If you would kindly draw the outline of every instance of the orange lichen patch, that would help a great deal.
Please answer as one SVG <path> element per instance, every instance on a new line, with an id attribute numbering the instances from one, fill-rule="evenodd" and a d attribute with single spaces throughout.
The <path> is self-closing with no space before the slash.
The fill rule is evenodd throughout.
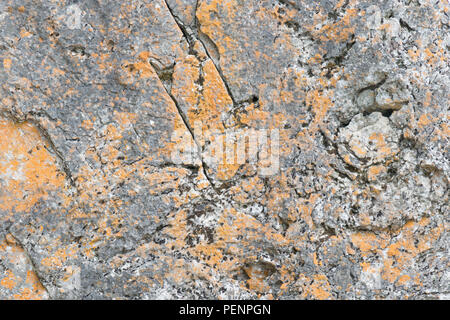
<path id="1" fill-rule="evenodd" d="M 188 249 L 188 252 L 199 260 L 201 264 L 219 272 L 227 272 L 231 273 L 238 272 L 242 265 L 255 262 L 256 257 L 248 253 L 255 250 L 258 242 L 265 240 L 276 245 L 287 245 L 288 242 L 280 235 L 278 235 L 269 227 L 264 226 L 251 216 L 237 213 L 234 209 L 226 209 L 223 213 L 218 222 L 219 227 L 216 230 L 213 243 L 209 243 L 205 240 Z M 170 227 L 166 228 L 166 232 L 174 238 L 167 244 L 174 249 L 186 248 L 186 239 L 189 231 L 186 220 L 186 212 L 181 210 L 169 219 Z M 266 275 L 264 269 L 259 273 L 254 270 L 247 270 L 252 276 L 252 281 L 248 284 L 256 290 L 261 289 L 263 284 L 261 282 Z M 225 254 L 234 256 L 234 259 L 224 259 Z M 247 248 L 246 252 L 239 247 L 244 244 Z"/>
<path id="2" fill-rule="evenodd" d="M 116 121 L 119 125 L 119 129 L 122 131 L 128 130 L 132 128 L 132 126 L 136 121 L 138 117 L 138 114 L 134 113 L 126 112 L 120 112 L 114 111 L 114 116 Z"/>
<path id="3" fill-rule="evenodd" d="M 317 274 L 310 278 L 303 274 L 299 274 L 299 279 L 302 283 L 301 287 L 302 287 L 302 298 L 321 300 L 326 300 L 332 298 L 331 290 L 332 290 L 331 286 L 328 281 L 328 279 L 325 275 L 321 274 Z"/>
<path id="4" fill-rule="evenodd" d="M 77 252 L 76 248 L 70 247 L 66 247 L 68 248 L 60 248 L 55 251 L 52 256 L 47 257 L 42 259 L 41 264 L 44 266 L 51 268 L 59 267 L 63 266 L 63 264 L 69 257 L 73 257 L 76 256 Z"/>
<path id="5" fill-rule="evenodd" d="M 11 235 L 7 235 L 6 239 L 0 242 L 0 259 L 3 265 L 7 266 L 9 268 L 4 275 L 0 276 L 0 289 L 6 290 L 7 296 L 0 298 L 26 300 L 38 300 L 48 298 L 47 292 L 40 282 L 36 274 L 32 269 L 32 265 L 23 249 L 15 240 Z"/>
<path id="6" fill-rule="evenodd" d="M 431 48 L 425 48 L 424 52 L 426 61 L 430 64 L 434 64 L 438 59 L 435 55 L 430 49 Z"/>
<path id="7" fill-rule="evenodd" d="M 330 97 L 331 97 L 333 93 L 332 91 L 326 92 L 320 92 L 319 90 L 315 90 L 307 93 L 306 102 L 313 110 L 315 116 L 313 124 L 318 125 L 323 120 L 327 112 L 333 105 Z"/>
<path id="8" fill-rule="evenodd" d="M 222 271 L 231 271 L 236 269 L 239 265 L 252 260 L 252 256 L 248 254 L 254 247 L 257 243 L 264 240 L 274 244 L 276 246 L 283 246 L 289 243 L 282 235 L 278 234 L 268 226 L 264 226 L 254 218 L 250 216 L 236 212 L 234 209 L 227 209 L 218 222 L 220 226 L 216 230 L 215 242 L 210 244 L 203 242 L 190 249 L 189 252 L 194 256 L 205 262 L 207 264 Z M 239 259 L 227 260 L 221 259 L 225 253 L 229 253 Z M 247 254 L 233 244 L 244 244 L 247 248 Z"/>
<path id="9" fill-rule="evenodd" d="M 361 250 L 362 253 L 367 253 L 371 251 L 375 251 L 386 246 L 387 242 L 387 240 L 382 237 L 375 234 L 371 232 L 359 232 L 351 235 L 351 240 L 353 244 L 354 245 Z"/>
<path id="10" fill-rule="evenodd" d="M 44 300 L 46 295 L 44 295 L 39 292 L 33 291 L 33 289 L 28 288 L 24 288 L 24 289 L 19 292 L 21 293 L 15 294 L 13 295 L 13 299 L 16 300 Z"/>
<path id="11" fill-rule="evenodd" d="M 208 119 L 218 121 L 221 113 L 226 110 L 232 106 L 232 101 L 221 78 L 212 61 L 208 60 L 203 64 L 204 79 L 203 98 L 199 107 L 201 109 L 205 109 L 204 112 L 208 111 L 209 115 Z M 206 119 L 202 119 L 200 116 L 200 120 L 208 120 Z"/>
<path id="12" fill-rule="evenodd" d="M 381 232 L 378 234 L 371 232 L 359 232 L 351 235 L 352 243 L 360 250 L 363 257 L 369 259 L 375 255 L 381 258 L 381 268 L 377 266 L 372 266 L 369 262 L 364 260 L 361 264 L 363 271 L 367 272 L 376 269 L 381 275 L 382 279 L 400 285 L 404 285 L 412 281 L 415 283 L 420 283 L 420 275 L 410 273 L 409 268 L 415 257 L 421 253 L 431 248 L 433 244 L 440 236 L 444 232 L 445 226 L 438 226 L 418 237 L 416 234 L 419 230 L 427 226 L 429 222 L 429 218 L 423 218 L 418 222 L 410 221 L 401 228 L 393 233 L 387 232 Z"/>
<path id="13" fill-rule="evenodd" d="M 65 71 L 62 70 L 58 68 L 53 68 L 53 76 L 61 76 L 65 74 Z"/>
<path id="14" fill-rule="evenodd" d="M 211 135 L 217 133 L 223 133 L 224 129 L 220 116 L 224 112 L 230 109 L 232 105 L 232 101 L 220 76 L 211 60 L 207 60 L 201 66 L 194 56 L 188 56 L 180 64 L 176 66 L 174 73 L 172 93 L 187 109 L 187 116 L 190 126 L 198 130 L 202 130 L 199 140 L 200 144 L 204 143 L 201 138 L 203 136 L 206 140 Z"/>
<path id="15" fill-rule="evenodd" d="M 11 290 L 12 289 L 16 286 L 17 282 L 17 280 L 15 276 L 11 270 L 7 270 L 6 272 L 6 276 L 4 276 L 0 282 L 0 285 L 6 288 Z"/>
<path id="16" fill-rule="evenodd" d="M 31 124 L 26 122 L 18 124 L 6 119 L 0 119 L 0 134 L 2 138 L 0 141 L 0 183 L 3 189 L 0 193 L 0 209 L 11 211 L 24 211 L 29 209 L 41 199 L 46 199 L 51 191 L 57 192 L 65 189 L 65 175 L 59 168 L 56 159 L 48 150 L 48 146 L 41 136 L 39 130 Z"/>
<path id="17" fill-rule="evenodd" d="M 418 128 L 422 128 L 428 125 L 433 122 L 433 120 L 432 115 L 425 113 L 426 114 L 422 114 L 417 122 L 417 125 L 420 127 Z"/>
<path id="18" fill-rule="evenodd" d="M 224 1 L 215 0 L 211 1 L 202 1 L 199 5 L 196 12 L 197 19 L 199 20 L 200 24 L 201 31 L 208 36 L 213 39 L 212 35 L 219 34 L 223 36 L 221 43 L 217 43 L 218 48 L 220 56 L 224 56 L 225 50 L 227 50 L 232 48 L 238 45 L 230 38 L 225 36 L 224 27 L 221 22 L 217 19 L 211 18 L 218 16 L 219 12 L 224 12 L 226 16 L 232 19 L 236 16 L 236 11 L 239 7 L 235 0 L 228 0 Z"/>
<path id="19" fill-rule="evenodd" d="M 328 17 L 321 13 L 317 13 L 314 17 L 315 25 L 306 27 L 314 36 L 322 41 L 329 41 L 340 42 L 347 41 L 355 33 L 355 29 L 352 25 L 353 20 L 358 17 L 359 13 L 358 9 L 352 8 L 348 8 L 345 12 L 344 16 L 334 23 L 332 24 L 327 24 L 323 25 L 320 29 L 316 29 L 315 26 L 321 24 Z"/>
<path id="20" fill-rule="evenodd" d="M 220 180 L 226 180 L 230 179 L 234 176 L 241 165 L 237 158 L 238 150 L 237 139 L 226 139 L 226 137 L 223 133 L 222 135 L 210 136 L 208 137 L 214 147 L 210 151 L 210 158 L 215 159 L 215 163 L 217 163 L 216 178 Z"/>
<path id="21" fill-rule="evenodd" d="M 214 157 L 217 161 L 217 178 L 221 180 L 226 180 L 232 178 L 235 174 L 239 166 L 235 161 L 226 161 L 225 157 L 221 157 L 225 149 L 234 150 L 236 147 L 232 141 L 229 145 L 225 145 L 225 129 L 221 116 L 232 108 L 233 103 L 221 78 L 211 59 L 201 63 L 193 56 L 186 56 L 183 60 L 178 63 L 175 68 L 173 78 L 172 94 L 186 111 L 186 115 L 190 127 L 194 129 L 194 134 L 200 146 L 204 146 L 208 141 L 214 146 L 213 150 L 209 150 L 210 156 Z"/>
<path id="22" fill-rule="evenodd" d="M 21 296 L 27 299 L 43 299 L 46 295 L 46 291 L 36 274 L 33 270 L 28 270 L 27 273 L 26 283 L 32 287 L 30 288 L 25 288 L 28 290 L 24 292 L 21 292 L 24 294 Z"/>
<path id="23" fill-rule="evenodd" d="M 93 123 L 89 118 L 88 120 L 84 120 L 82 123 L 82 127 L 86 129 L 87 130 L 92 130 L 93 128 Z"/>
<path id="24" fill-rule="evenodd" d="M 200 31 L 211 39 L 217 47 L 219 62 L 221 65 L 226 64 L 225 74 L 238 75 L 245 70 L 256 62 L 240 59 L 238 54 L 229 55 L 230 52 L 237 53 L 244 51 L 241 43 L 241 39 L 237 39 L 231 36 L 228 30 L 230 27 L 228 24 L 238 18 L 238 12 L 242 7 L 243 3 L 239 3 L 234 0 L 220 1 L 215 0 L 211 1 L 203 1 L 199 3 L 196 14 L 200 27 Z M 240 75 L 237 77 L 227 77 L 228 84 L 233 85 L 242 84 Z M 266 54 L 262 54 L 260 60 L 270 62 L 272 58 Z M 246 47 L 250 47 L 253 43 L 249 42 L 244 44 Z"/>
<path id="25" fill-rule="evenodd" d="M 105 187 L 108 182 L 103 172 L 99 169 L 95 170 L 91 168 L 87 165 L 80 167 L 78 172 L 77 181 L 78 184 L 83 187 L 80 191 L 78 198 L 83 201 L 87 203 L 91 206 L 94 204 L 88 201 L 92 198 L 95 198 L 95 196 L 99 191 L 99 194 L 106 191 Z M 89 149 L 86 156 L 90 156 L 90 151 Z M 94 159 L 99 160 L 98 156 L 95 155 Z"/>
<path id="26" fill-rule="evenodd" d="M 408 54 L 410 58 L 413 62 L 417 62 L 417 61 L 420 56 L 420 51 L 411 49 L 409 49 L 408 52 Z"/>
<path id="27" fill-rule="evenodd" d="M 250 196 L 250 194 L 259 194 L 263 191 L 264 183 L 262 179 L 257 176 L 248 179 L 242 180 L 240 184 L 229 188 L 228 191 L 235 201 L 243 204 L 248 203 L 252 203 L 253 199 Z"/>
<path id="28" fill-rule="evenodd" d="M 247 125 L 253 127 L 258 127 L 258 125 L 263 126 L 267 124 L 268 119 L 270 119 L 270 113 L 259 108 L 256 104 L 252 103 L 246 108 L 246 112 L 239 115 L 239 119 L 238 122 L 244 125 Z"/>
<path id="29" fill-rule="evenodd" d="M 331 287 L 326 276 L 324 275 L 315 275 L 313 278 L 313 282 L 311 286 L 310 287 L 310 292 L 313 297 L 320 300 L 329 299 L 331 296 L 330 291 L 331 293 Z"/>
<path id="30" fill-rule="evenodd" d="M 220 180 L 224 181 L 228 180 L 232 178 L 236 175 L 236 173 L 240 166 L 237 164 L 219 164 L 217 168 L 217 173 L 216 178 Z"/>
<path id="31" fill-rule="evenodd" d="M 369 182 L 370 181 L 376 181 L 378 176 L 381 174 L 387 172 L 386 167 L 385 167 L 381 165 L 377 165 L 375 166 L 371 166 L 368 170 L 367 174 Z"/>
<path id="32" fill-rule="evenodd" d="M 366 150 L 362 148 L 358 145 L 353 144 L 352 146 L 351 144 L 351 149 L 356 156 L 360 158 L 364 158 L 367 154 L 367 152 Z"/>
<path id="33" fill-rule="evenodd" d="M 145 60 L 152 54 L 146 52 L 140 53 L 140 59 L 144 59 L 136 66 L 133 64 L 125 64 L 124 70 L 127 75 L 122 80 L 129 84 L 135 82 L 134 76 L 139 73 L 143 78 L 148 78 L 156 83 L 152 89 L 155 94 L 150 101 L 142 103 L 152 109 L 152 102 L 164 103 L 166 107 L 165 114 L 168 120 L 173 120 L 172 136 L 168 138 L 164 137 L 164 146 L 156 151 L 155 157 L 168 159 L 172 158 L 173 152 L 182 148 L 186 147 L 192 151 L 195 149 L 194 142 L 182 118 L 178 112 L 177 108 L 174 102 L 167 93 L 157 74 L 149 62 Z M 120 141 L 121 136 L 120 132 L 131 128 L 139 115 L 130 113 L 121 113 L 115 112 L 117 122 L 119 122 L 120 128 L 110 128 L 111 130 L 116 131 L 119 136 L 113 138 L 111 135 L 110 140 L 115 140 Z M 137 147 L 147 150 L 149 146 L 144 142 Z M 188 163 L 194 163 L 198 160 L 195 156 L 194 159 L 190 159 Z"/>
<path id="34" fill-rule="evenodd" d="M 200 75 L 200 63 L 195 56 L 189 55 L 182 60 L 177 62 L 175 66 L 172 80 L 173 82 L 172 90 L 171 91 L 174 96 L 179 98 L 180 103 L 185 104 L 193 108 L 199 101 L 200 89 L 196 82 L 198 82 Z M 193 122 L 193 121 L 189 123 L 193 126 Z"/>
<path id="35" fill-rule="evenodd" d="M 139 61 L 136 62 L 129 67 L 128 70 L 132 72 L 139 72 L 140 76 L 141 79 L 150 78 L 155 76 L 156 74 L 153 68 L 149 62 L 148 59 L 151 55 L 150 53 L 145 51 L 139 54 Z"/>
<path id="36" fill-rule="evenodd" d="M 172 213 L 169 217 L 169 227 L 167 227 L 165 232 L 170 236 L 175 239 L 169 243 L 175 248 L 183 248 L 185 244 L 184 239 L 186 238 L 187 234 L 186 230 L 187 226 L 187 212 L 184 210 L 179 210 L 178 212 Z"/>
<path id="37" fill-rule="evenodd" d="M 123 72 L 119 78 L 119 82 L 124 85 L 130 85 L 134 84 L 137 79 L 137 76 L 142 79 L 148 78 L 153 75 L 151 65 L 141 61 L 133 63 L 127 61 L 122 62 L 122 68 Z"/>
<path id="38" fill-rule="evenodd" d="M 3 59 L 3 65 L 4 69 L 8 70 L 10 69 L 12 64 L 12 60 L 8 58 L 4 58 L 6 59 Z"/>
<path id="39" fill-rule="evenodd" d="M 408 283 L 410 280 L 411 282 L 411 277 L 408 275 L 403 275 L 398 278 L 397 283 L 399 285 L 404 285 Z"/>
<path id="40" fill-rule="evenodd" d="M 377 159 L 380 160 L 392 154 L 392 150 L 388 146 L 386 142 L 385 137 L 382 133 L 374 133 L 369 136 L 369 141 L 374 141 L 377 149 Z"/>

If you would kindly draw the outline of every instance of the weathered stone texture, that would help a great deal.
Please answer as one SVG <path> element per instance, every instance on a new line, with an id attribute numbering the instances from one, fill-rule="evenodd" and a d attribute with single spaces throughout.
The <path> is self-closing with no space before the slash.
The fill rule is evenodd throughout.
<path id="1" fill-rule="evenodd" d="M 364 299 L 449 299 L 450 289 L 449 188 L 450 6 L 447 0 L 123 0 L 3 0 L 0 5 L 0 299 Z M 260 174 L 270 161 L 268 150 L 257 147 L 257 162 L 247 159 L 242 163 L 218 162 L 211 154 L 225 135 L 235 134 L 227 143 L 233 148 L 246 132 L 278 130 L 280 159 L 273 174 Z M 173 153 L 191 151 L 191 156 L 174 162 Z"/>

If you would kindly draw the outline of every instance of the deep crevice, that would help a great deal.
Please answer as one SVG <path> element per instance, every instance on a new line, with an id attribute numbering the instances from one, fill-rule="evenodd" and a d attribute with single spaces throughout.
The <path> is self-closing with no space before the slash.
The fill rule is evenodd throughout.
<path id="1" fill-rule="evenodd" d="M 185 126 L 189 132 L 193 140 L 197 147 L 200 160 L 202 162 L 202 166 L 203 172 L 206 178 L 213 189 L 218 193 L 218 191 L 215 186 L 215 185 L 207 172 L 207 166 L 203 159 L 202 154 L 202 149 L 194 134 L 194 132 L 190 125 L 186 116 L 183 112 L 177 101 L 170 91 L 163 85 L 164 88 L 166 92 L 173 102 Z M 162 82 L 161 78 L 160 81 Z"/>
<path id="2" fill-rule="evenodd" d="M 234 106 L 236 105 L 236 101 L 223 73 L 223 72 L 220 66 L 220 53 L 215 43 L 208 35 L 203 33 L 200 27 L 200 23 L 197 17 L 198 3 L 197 0 L 195 11 L 195 27 L 197 30 L 198 36 L 198 40 L 203 46 L 207 55 L 214 65 L 226 89 L 228 94 L 232 101 Z M 209 49 L 206 43 L 207 41 L 210 47 Z M 213 55 L 212 55 L 210 51 L 214 51 Z M 215 54 L 217 57 L 212 56 Z"/>

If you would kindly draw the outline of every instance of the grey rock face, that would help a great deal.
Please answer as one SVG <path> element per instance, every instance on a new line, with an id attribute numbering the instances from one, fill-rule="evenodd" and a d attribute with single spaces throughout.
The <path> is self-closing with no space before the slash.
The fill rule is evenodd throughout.
<path id="1" fill-rule="evenodd" d="M 64 1 L 4 0 L 0 4 L 0 299 L 255 299 L 436 299 L 449 297 L 448 175 L 449 171 L 449 4 L 444 1 L 354 1 L 210 0 Z"/>

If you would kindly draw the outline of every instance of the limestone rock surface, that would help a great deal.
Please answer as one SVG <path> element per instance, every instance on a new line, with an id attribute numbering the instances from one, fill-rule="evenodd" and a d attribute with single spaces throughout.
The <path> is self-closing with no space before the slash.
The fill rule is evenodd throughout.
<path id="1" fill-rule="evenodd" d="M 448 0 L 74 0 L 4 0 L 0 2 L 0 299 L 450 299 L 449 179 L 450 7 Z"/>

